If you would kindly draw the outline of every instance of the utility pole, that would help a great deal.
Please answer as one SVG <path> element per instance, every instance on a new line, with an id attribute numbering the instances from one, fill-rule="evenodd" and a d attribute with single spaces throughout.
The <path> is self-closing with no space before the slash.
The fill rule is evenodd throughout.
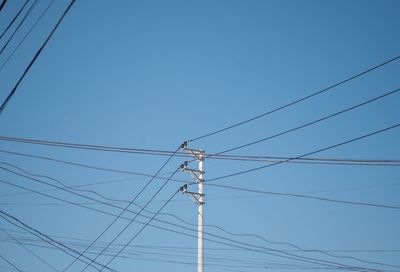
<path id="1" fill-rule="evenodd" d="M 196 181 L 198 185 L 198 192 L 191 192 L 187 191 L 187 185 L 182 186 L 181 189 L 182 193 L 190 196 L 198 206 L 198 251 L 197 264 L 198 262 L 197 272 L 204 272 L 204 264 L 203 262 L 204 258 L 203 235 L 203 207 L 205 203 L 204 198 L 203 184 L 204 178 L 203 163 L 205 158 L 204 156 L 205 152 L 203 150 L 199 150 L 191 149 L 187 148 L 187 141 L 183 145 L 183 150 L 193 156 L 198 162 L 198 169 L 192 169 L 187 167 L 188 161 L 181 165 L 181 169 L 182 171 L 190 173 L 191 175 Z"/>

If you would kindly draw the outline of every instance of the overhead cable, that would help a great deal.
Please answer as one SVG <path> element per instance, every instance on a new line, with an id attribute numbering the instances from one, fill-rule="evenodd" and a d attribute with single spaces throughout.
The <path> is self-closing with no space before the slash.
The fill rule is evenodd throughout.
<path id="1" fill-rule="evenodd" d="M 347 112 L 366 105 L 388 96 L 396 93 L 400 91 L 400 88 L 390 91 L 378 96 L 355 105 L 344 109 L 334 113 L 315 120 L 285 131 L 275 134 L 271 136 L 265 137 L 261 139 L 245 144 L 232 148 L 216 153 L 216 155 L 219 155 L 230 152 L 240 149 L 272 139 L 292 132 L 318 123 Z"/>
<path id="2" fill-rule="evenodd" d="M 16 91 L 19 85 L 22 81 L 36 60 L 47 44 L 50 39 L 53 35 L 58 27 L 61 23 L 63 19 L 66 15 L 76 0 L 71 0 L 70 4 L 68 6 L 58 21 L 45 41 L 36 53 L 29 64 L 28 65 L 23 73 L 20 77 L 17 82 L 0 107 L 0 116 L 10 100 Z"/>
<path id="3" fill-rule="evenodd" d="M 15 47 L 0 67 L 0 72 L 8 62 L 13 56 L 18 49 L 19 49 L 22 44 L 26 39 L 32 31 L 41 20 L 55 1 L 56 0 L 52 0 L 48 5 L 43 11 L 40 15 L 32 25 L 28 31 L 27 31 L 23 37 Z"/>
<path id="4" fill-rule="evenodd" d="M 12 215 L 2 210 L 0 210 L 0 217 L 1 217 L 5 220 L 11 224 L 24 230 L 27 231 L 33 235 L 44 241 L 45 241 L 51 245 L 56 247 L 61 250 L 65 253 L 73 257 L 75 256 L 69 252 L 73 252 L 75 254 L 79 254 L 79 252 L 60 242 L 56 240 L 34 228 L 28 225 L 19 219 Z M 115 270 L 107 267 L 106 268 L 111 271 L 116 272 Z M 91 260 L 91 258 L 84 256 L 86 260 Z M 96 265 L 103 266 L 103 265 L 97 262 L 95 262 Z M 91 266 L 97 270 L 100 270 L 95 266 L 93 265 Z M 79 260 L 82 262 L 87 263 L 87 261 L 85 260 Z"/>
<path id="5" fill-rule="evenodd" d="M 400 123 L 393 125 L 373 132 L 354 138 L 346 141 L 323 148 L 310 152 L 306 153 L 302 155 L 287 159 L 288 160 L 277 162 L 246 170 L 234 173 L 213 178 L 203 181 L 205 182 L 209 182 L 213 181 L 227 178 L 252 172 L 273 166 L 287 162 L 293 160 L 298 159 L 322 152 L 331 149 L 344 145 L 375 135 L 394 129 L 400 126 Z M 195 183 L 190 183 L 193 184 Z"/>
<path id="6" fill-rule="evenodd" d="M 320 197 L 301 194 L 291 193 L 278 192 L 264 191 L 253 189 L 243 188 L 239 187 L 235 187 L 227 185 L 217 184 L 206 184 L 209 186 L 217 187 L 235 190 L 257 193 L 268 195 L 282 196 L 286 196 L 300 198 L 317 200 L 322 201 L 331 202 L 341 204 L 348 204 L 352 205 L 365 206 L 381 208 L 394 209 L 400 210 L 400 206 L 396 206 L 383 204 L 379 204 L 364 202 L 348 201 L 344 200 L 340 200 L 329 198 Z"/>
<path id="7" fill-rule="evenodd" d="M 12 34 L 8 39 L 7 41 L 0 50 L 0 55 L 2 54 L 8 45 L 14 37 L 15 35 L 23 24 L 27 18 L 31 13 L 33 9 L 34 9 L 38 2 L 38 0 L 34 0 L 33 4 L 30 7 L 18 25 L 14 30 Z"/>
<path id="8" fill-rule="evenodd" d="M 16 15 L 15 15 L 13 19 L 8 25 L 5 29 L 0 36 L 0 40 L 2 39 L 5 34 L 9 29 L 18 17 L 28 3 L 29 1 L 30 0 L 26 0 L 24 4 L 20 9 Z M 4 1 L 3 3 L 5 3 Z"/>
<path id="9" fill-rule="evenodd" d="M 323 89 L 312 93 L 306 96 L 274 109 L 261 114 L 256 116 L 234 124 L 203 135 L 196 137 L 188 141 L 193 142 L 217 134 L 245 124 L 261 118 L 289 107 L 299 103 L 313 97 L 326 92 L 334 88 L 344 84 L 348 82 L 364 75 L 397 60 L 400 58 L 400 54 L 379 64 L 375 66 L 369 68 L 361 72 L 334 84 L 327 87 Z"/>

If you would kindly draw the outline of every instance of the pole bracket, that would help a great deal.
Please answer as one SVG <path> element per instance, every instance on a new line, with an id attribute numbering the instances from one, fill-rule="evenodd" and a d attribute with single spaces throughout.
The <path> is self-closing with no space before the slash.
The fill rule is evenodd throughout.
<path id="1" fill-rule="evenodd" d="M 192 198 L 193 201 L 198 205 L 203 205 L 206 203 L 201 201 L 200 202 L 200 198 L 205 196 L 205 194 L 201 194 L 196 192 L 191 192 L 187 190 L 188 186 L 189 185 L 185 184 L 179 190 L 182 194 L 187 195 Z"/>

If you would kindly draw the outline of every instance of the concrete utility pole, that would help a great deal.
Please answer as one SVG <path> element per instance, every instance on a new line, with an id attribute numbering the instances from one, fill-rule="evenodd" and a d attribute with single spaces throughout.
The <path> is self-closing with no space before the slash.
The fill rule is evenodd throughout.
<path id="1" fill-rule="evenodd" d="M 198 267 L 197 272 L 204 272 L 204 265 L 203 261 L 204 257 L 203 255 L 204 251 L 203 244 L 203 210 L 204 202 L 203 183 L 204 179 L 203 177 L 204 173 L 203 169 L 204 155 L 204 151 L 200 150 L 196 150 L 187 148 L 187 143 L 185 142 L 183 149 L 186 152 L 192 155 L 198 162 L 198 169 L 191 169 L 187 167 L 188 163 L 189 162 L 185 162 L 181 167 L 182 170 L 191 174 L 198 184 L 198 192 L 191 192 L 187 191 L 187 185 L 181 186 L 182 193 L 190 196 L 198 206 L 198 263 Z"/>

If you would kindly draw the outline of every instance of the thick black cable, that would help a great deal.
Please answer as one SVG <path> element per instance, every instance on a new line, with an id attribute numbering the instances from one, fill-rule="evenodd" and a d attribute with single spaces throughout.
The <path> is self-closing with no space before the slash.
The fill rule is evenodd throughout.
<path id="1" fill-rule="evenodd" d="M 60 250 L 72 257 L 76 257 L 70 252 L 72 252 L 75 254 L 79 254 L 79 252 L 66 245 L 61 242 L 54 239 L 47 235 L 28 225 L 23 222 L 17 218 L 1 210 L 0 211 L 0 217 L 2 218 L 11 224 L 29 233 L 43 241 Z M 106 267 L 109 271 L 117 272 L 116 270 Z M 91 266 L 95 269 L 98 270 L 100 269 L 93 265 Z M 100 266 L 104 266 L 96 261 L 95 264 L 99 265 Z M 85 260 L 80 260 L 81 262 L 86 263 L 88 262 Z M 86 260 L 91 260 L 89 257 L 85 256 Z"/>
<path id="2" fill-rule="evenodd" d="M 180 190 L 177 190 L 162 206 L 154 215 L 149 219 L 135 235 L 122 247 L 120 249 L 106 264 L 107 267 L 115 258 L 119 256 L 121 252 L 137 238 L 140 234 L 154 219 L 166 206 L 176 195 Z M 161 187 L 159 191 L 161 191 L 162 187 Z M 103 269 L 100 270 L 100 271 L 101 272 Z M 149 203 L 151 201 L 150 199 Z M 179 170 L 178 168 L 177 171 Z"/>
<path id="3" fill-rule="evenodd" d="M 400 55 L 397 56 L 377 65 L 370 68 L 350 77 L 311 94 L 296 100 L 287 104 L 274 109 L 251 118 L 245 120 L 223 128 L 203 135 L 192 139 L 187 142 L 192 142 L 223 132 L 250 122 L 271 114 L 279 111 L 299 103 L 303 101 L 328 91 L 343 84 L 355 79 L 386 65 L 399 59 Z"/>
<path id="4" fill-rule="evenodd" d="M 15 269 L 20 272 L 24 272 L 17 267 L 17 266 L 7 259 L 1 255 L 0 254 L 0 258 L 7 262 L 7 263 Z"/>
<path id="5" fill-rule="evenodd" d="M 304 124 L 288 130 L 257 140 L 237 147 L 232 148 L 216 153 L 216 155 L 219 155 L 233 151 L 256 144 L 278 137 L 306 127 L 310 126 L 315 124 L 337 116 L 355 109 L 366 105 L 388 96 L 396 93 L 400 91 L 400 88 L 393 90 L 373 98 L 365 101 L 356 105 L 349 107 L 334 113 Z"/>
<path id="6" fill-rule="evenodd" d="M 30 28 L 25 34 L 23 38 L 21 39 L 17 45 L 8 56 L 1 66 L 0 67 L 0 72 L 8 62 L 13 56 L 15 53 L 20 47 L 27 37 L 41 20 L 43 16 L 44 16 L 55 1 L 56 0 L 52 0 L 48 5 L 46 8 L 36 20 Z"/>
<path id="7" fill-rule="evenodd" d="M 63 19 L 66 15 L 76 0 L 71 0 L 70 4 L 68 6 L 58 21 L 45 41 L 36 53 L 35 55 L 21 76 L 3 103 L 0 108 L 0 115 L 1 115 L 9 101 L 16 91 L 19 85 L 22 81 L 36 60 L 47 44 L 50 39 L 53 35 L 58 27 L 61 23 Z"/>
<path id="8" fill-rule="evenodd" d="M 8 25 L 0 36 L 0 40 L 2 39 L 5 34 L 9 29 L 12 25 L 23 10 L 27 4 L 28 4 L 29 0 L 26 0 L 24 4 L 20 9 L 13 19 Z"/>
<path id="9" fill-rule="evenodd" d="M 44 259 L 31 250 L 26 245 L 22 243 L 16 238 L 12 235 L 6 230 L 2 228 L 0 228 L 0 230 L 4 232 L 4 233 L 27 251 L 36 258 L 48 266 L 53 270 L 57 272 L 59 272 L 59 270 L 57 269 L 52 265 Z"/>
<path id="10" fill-rule="evenodd" d="M 0 12 L 1 12 L 5 5 L 7 1 L 8 0 L 3 0 L 1 4 L 0 5 Z"/>
<path id="11" fill-rule="evenodd" d="M 287 159 L 287 160 L 269 164 L 262 166 L 234 173 L 206 180 L 203 182 L 209 182 L 239 175 L 259 170 L 280 164 L 293 160 L 302 158 L 311 155 L 315 154 L 331 149 L 350 143 L 384 132 L 398 127 L 400 126 L 400 123 L 394 125 L 363 135 L 343 142 L 333 145 L 320 149 L 292 158 Z M 191 183 L 189 184 L 193 184 L 195 183 Z"/>
<path id="12" fill-rule="evenodd" d="M 118 219 L 136 200 L 148 187 L 152 182 L 159 174 L 170 161 L 172 159 L 176 152 L 178 152 L 181 148 L 181 146 L 176 149 L 174 153 L 170 155 L 170 156 L 158 170 L 149 180 L 145 185 L 133 199 L 126 205 L 124 209 L 122 209 L 120 213 L 107 227 L 94 241 L 93 243 L 94 243 L 112 226 Z M 117 239 L 120 236 L 124 230 L 133 222 L 136 217 L 117 235 Z M 73 262 L 66 267 L 63 271 L 64 272 L 75 263 L 75 259 Z M 164 184 L 162 188 L 163 188 L 170 179 L 167 179 Z M 90 265 L 88 265 L 82 270 L 84 271 Z M 172 178 L 176 171 L 172 174 L 170 178 Z M 94 260 L 96 260 L 99 256 L 100 255 L 97 255 Z M 82 254 L 91 247 L 89 246 Z M 112 244 L 113 240 L 110 244 Z"/>
<path id="13" fill-rule="evenodd" d="M 21 21 L 20 21 L 18 25 L 14 30 L 12 34 L 8 39 L 7 41 L 0 50 L 0 56 L 4 51 L 14 37 L 15 35 L 26 20 L 29 15 L 30 15 L 32 11 L 35 7 L 37 4 L 39 0 L 34 0 L 34 2 L 33 3 L 25 14 Z"/>
<path id="14" fill-rule="evenodd" d="M 264 195 L 286 196 L 300 198 L 311 199 L 316 200 L 336 203 L 341 204 L 348 204 L 352 205 L 365 206 L 381 208 L 394 209 L 400 210 L 400 206 L 395 206 L 383 204 L 377 204 L 364 202 L 360 202 L 341 200 L 312 196 L 302 194 L 288 193 L 278 192 L 264 191 L 253 189 L 244 188 L 225 185 L 219 184 L 205 184 L 209 186 L 210 186 L 230 189 L 255 193 L 266 194 Z"/>

